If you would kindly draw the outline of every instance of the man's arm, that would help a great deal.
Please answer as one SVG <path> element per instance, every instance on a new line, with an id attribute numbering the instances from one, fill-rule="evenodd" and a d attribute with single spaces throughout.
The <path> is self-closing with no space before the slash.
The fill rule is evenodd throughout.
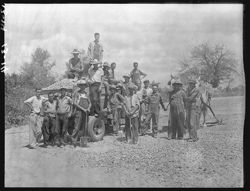
<path id="1" fill-rule="evenodd" d="M 90 42 L 88 47 L 87 56 L 92 59 L 92 43 Z"/>
<path id="2" fill-rule="evenodd" d="M 30 98 L 24 101 L 24 104 L 28 106 L 31 111 L 33 111 L 33 107 L 32 104 L 34 97 L 30 97 Z"/>
<path id="3" fill-rule="evenodd" d="M 101 48 L 100 53 L 100 60 L 102 63 L 103 58 L 103 54 L 104 48 L 103 50 L 103 45 L 100 44 L 100 50 Z"/>
<path id="4" fill-rule="evenodd" d="M 161 107 L 162 105 L 163 110 L 166 111 L 166 109 L 163 103 L 162 99 L 161 95 L 159 100 Z"/>
<path id="5" fill-rule="evenodd" d="M 140 75 L 144 77 L 142 78 L 144 78 L 148 75 L 140 70 L 138 71 L 140 71 Z"/>

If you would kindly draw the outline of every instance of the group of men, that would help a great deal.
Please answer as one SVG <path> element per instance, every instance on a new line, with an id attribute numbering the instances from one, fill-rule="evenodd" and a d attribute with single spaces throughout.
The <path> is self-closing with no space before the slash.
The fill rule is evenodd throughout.
<path id="1" fill-rule="evenodd" d="M 70 97 L 66 95 L 66 89 L 62 88 L 59 96 L 56 97 L 51 91 L 46 98 L 42 97 L 40 90 L 36 90 L 36 95 L 25 101 L 32 111 L 30 115 L 30 147 L 35 148 L 39 140 L 43 134 L 44 145 L 54 145 L 61 146 L 67 144 L 67 134 L 69 123 L 69 118 L 76 114 L 77 109 L 84 110 L 83 124 L 87 124 L 89 113 L 98 117 L 101 110 L 107 110 L 111 112 L 113 117 L 113 131 L 116 136 L 119 130 L 124 130 L 127 143 L 133 144 L 137 144 L 139 134 L 143 135 L 150 132 L 153 137 L 157 137 L 158 130 L 160 105 L 165 112 L 167 109 L 163 103 L 161 95 L 159 91 L 158 83 L 150 83 L 149 80 L 143 80 L 147 75 L 138 68 L 138 63 L 134 62 L 132 71 L 127 75 L 123 75 L 124 81 L 116 80 L 115 73 L 116 63 L 102 62 L 103 56 L 103 46 L 99 43 L 100 33 L 94 33 L 95 40 L 89 44 L 88 53 L 89 62 L 83 64 L 79 56 L 80 52 L 74 48 L 72 53 L 74 57 L 69 60 L 68 78 L 74 78 L 77 85 L 74 89 L 72 96 Z M 199 125 L 200 115 L 200 107 L 202 99 L 200 92 L 195 86 L 195 80 L 190 81 L 187 91 L 183 90 L 181 81 L 177 80 L 170 84 L 172 89 L 169 93 L 169 103 L 170 107 L 169 120 L 168 139 L 183 139 L 186 129 L 189 129 L 189 137 L 188 141 L 198 141 L 197 130 Z M 76 146 L 77 141 L 84 133 L 80 126 L 75 126 L 70 137 L 70 142 Z M 81 97 L 85 97 L 87 101 L 87 109 L 82 108 L 79 103 Z M 101 108 L 101 93 L 104 88 L 105 98 L 103 108 Z M 121 129 L 121 119 L 125 118 L 125 128 Z M 84 89 L 89 88 L 89 93 Z"/>

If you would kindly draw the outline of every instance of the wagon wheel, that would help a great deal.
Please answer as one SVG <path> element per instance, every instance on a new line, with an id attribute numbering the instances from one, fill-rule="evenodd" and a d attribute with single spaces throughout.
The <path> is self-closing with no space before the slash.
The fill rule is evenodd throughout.
<path id="1" fill-rule="evenodd" d="M 100 119 L 93 116 L 90 116 L 89 118 L 88 127 L 88 131 L 89 135 L 91 138 L 91 140 L 95 142 L 98 141 L 102 140 L 105 133 L 105 126 L 104 121 Z"/>

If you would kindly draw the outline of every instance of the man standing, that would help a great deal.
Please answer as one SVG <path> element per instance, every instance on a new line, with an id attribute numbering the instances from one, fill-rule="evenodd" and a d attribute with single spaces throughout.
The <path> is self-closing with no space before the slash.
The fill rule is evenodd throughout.
<path id="1" fill-rule="evenodd" d="M 34 96 L 24 101 L 25 104 L 31 109 L 31 113 L 29 117 L 29 145 L 31 149 L 35 148 L 38 146 L 38 142 L 40 139 L 42 135 L 41 128 L 43 120 L 43 117 L 41 116 L 42 102 L 45 101 L 45 98 L 41 97 L 41 91 L 37 89 L 36 90 L 36 96 Z"/>
<path id="2" fill-rule="evenodd" d="M 102 69 L 103 68 L 98 67 L 98 63 L 99 64 L 97 60 L 94 60 L 93 64 L 89 69 L 88 74 L 89 72 L 90 84 L 90 97 L 92 105 L 91 114 L 92 112 L 98 115 L 100 111 L 100 94 L 102 86 L 101 84 L 104 73 Z"/>
<path id="3" fill-rule="evenodd" d="M 197 129 L 198 131 L 200 121 L 201 105 L 202 99 L 201 94 L 198 88 L 195 87 L 196 81 L 190 79 L 189 84 L 187 91 L 186 108 L 187 114 L 187 124 L 189 133 L 189 137 L 188 141 L 190 142 L 194 142 L 198 140 L 197 133 Z"/>
<path id="4" fill-rule="evenodd" d="M 138 87 L 138 91 L 140 91 L 141 87 L 141 79 L 142 79 L 148 75 L 142 72 L 142 71 L 138 69 L 138 63 L 136 62 L 133 63 L 134 69 L 131 71 L 130 75 L 132 82 Z"/>
<path id="5" fill-rule="evenodd" d="M 139 120 L 139 116 L 140 102 L 138 97 L 135 93 L 137 89 L 137 86 L 130 84 L 128 87 L 129 91 L 129 95 L 125 97 L 125 103 L 127 110 L 125 118 L 125 133 L 127 141 L 130 144 L 136 144 L 138 141 L 138 132 Z"/>
<path id="6" fill-rule="evenodd" d="M 85 137 L 84 131 L 85 133 L 87 132 L 85 128 L 87 128 L 88 120 L 88 113 L 90 109 L 91 105 L 91 101 L 90 101 L 88 93 L 84 90 L 88 87 L 86 80 L 79 80 L 77 83 L 78 89 L 75 90 L 72 97 L 74 98 L 72 100 L 76 110 L 80 111 L 82 116 L 82 120 L 80 124 L 79 125 L 75 125 L 71 136 L 71 139 L 73 143 L 74 147 L 76 147 L 77 142 L 78 138 L 84 135 Z M 74 112 L 74 116 L 76 113 L 77 112 Z"/>
<path id="7" fill-rule="evenodd" d="M 116 67 L 116 63 L 114 62 L 112 63 L 111 64 L 111 69 L 110 76 L 111 80 L 115 80 L 115 75 L 114 71 Z"/>
<path id="8" fill-rule="evenodd" d="M 54 100 L 54 96 L 52 92 L 51 91 L 48 95 L 48 100 L 45 101 L 43 105 L 44 111 L 45 116 L 44 119 L 42 127 L 42 131 L 44 140 L 44 145 L 45 147 L 50 144 L 51 145 L 53 146 L 54 145 L 54 141 L 56 125 L 56 108 L 57 102 L 58 101 Z"/>
<path id="9" fill-rule="evenodd" d="M 157 137 L 158 127 L 159 116 L 160 106 L 161 105 L 164 110 L 165 111 L 166 111 L 165 107 L 163 103 L 162 98 L 159 92 L 158 91 L 158 84 L 154 84 L 152 85 L 153 91 L 152 93 L 149 97 L 150 110 L 151 114 L 152 124 L 152 137 Z"/>
<path id="10" fill-rule="evenodd" d="M 64 146 L 66 145 L 65 140 L 66 140 L 66 136 L 68 129 L 68 119 L 70 116 L 71 111 L 72 99 L 67 96 L 66 95 L 66 90 L 65 88 L 61 88 L 61 94 L 59 98 L 58 99 L 57 109 L 56 122 L 56 142 L 57 146 L 60 146 L 62 143 Z"/>
<path id="11" fill-rule="evenodd" d="M 131 85 L 136 85 L 130 81 L 130 75 L 123 75 L 124 80 L 126 80 L 122 83 L 123 89 L 123 91 L 124 95 L 122 96 L 126 96 L 127 95 L 128 97 L 129 93 L 129 88 L 127 88 Z"/>
<path id="12" fill-rule="evenodd" d="M 97 61 L 102 62 L 103 56 L 103 50 L 104 52 L 102 44 L 99 42 L 100 36 L 100 34 L 98 33 L 94 33 L 94 36 L 95 40 L 89 44 L 88 50 L 87 54 L 90 59 L 92 60 L 96 59 Z"/>
<path id="13" fill-rule="evenodd" d="M 73 78 L 78 79 L 82 76 L 83 72 L 83 66 L 79 57 L 80 52 L 76 49 L 74 49 L 72 53 L 73 55 L 73 59 L 72 57 L 69 61 L 69 65 L 68 78 Z"/>
<path id="14" fill-rule="evenodd" d="M 172 90 L 169 94 L 170 112 L 170 121 L 168 133 L 168 139 L 175 139 L 177 133 L 177 138 L 179 139 L 183 139 L 183 135 L 185 130 L 184 128 L 185 118 L 185 113 L 184 102 L 186 98 L 185 92 L 182 89 L 182 84 L 180 80 L 177 80 L 172 83 L 173 87 L 173 92 Z"/>

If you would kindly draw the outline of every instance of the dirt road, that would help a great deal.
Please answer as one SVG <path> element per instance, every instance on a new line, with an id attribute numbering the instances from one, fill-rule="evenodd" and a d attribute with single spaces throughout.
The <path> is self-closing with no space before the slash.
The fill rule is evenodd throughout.
<path id="1" fill-rule="evenodd" d="M 212 106 L 218 117 L 223 119 L 225 125 L 203 128 L 198 131 L 199 141 L 194 143 L 183 141 L 185 140 L 166 140 L 167 132 L 161 132 L 158 138 L 153 138 L 149 136 L 140 136 L 138 145 L 129 145 L 123 142 L 124 139 L 120 137 L 105 136 L 103 141 L 92 143 L 88 143 L 88 148 L 75 148 L 68 146 L 61 148 L 45 148 L 29 149 L 25 147 L 28 143 L 28 126 L 8 129 L 5 132 L 5 187 L 37 186 L 42 187 L 153 187 L 243 187 L 243 130 L 245 101 L 243 97 L 228 97 L 226 98 L 214 98 L 212 102 Z M 167 124 L 168 112 L 162 112 L 160 118 L 160 129 Z M 208 121 L 214 120 L 210 114 Z"/>

